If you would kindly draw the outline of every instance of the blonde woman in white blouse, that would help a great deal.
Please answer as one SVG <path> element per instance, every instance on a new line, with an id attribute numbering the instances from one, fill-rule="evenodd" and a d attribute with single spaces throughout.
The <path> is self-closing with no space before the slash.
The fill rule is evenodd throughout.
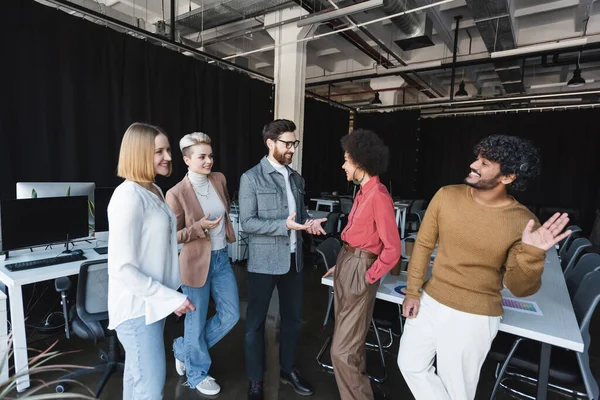
<path id="1" fill-rule="evenodd" d="M 163 330 L 165 319 L 171 313 L 182 315 L 196 309 L 189 299 L 177 290 L 181 283 L 178 262 L 176 228 L 176 217 L 164 200 L 161 189 L 153 183 L 156 175 L 170 176 L 171 170 L 171 152 L 168 139 L 159 128 L 141 123 L 134 123 L 126 130 L 121 145 L 117 175 L 126 180 L 115 189 L 108 207 L 109 232 L 108 251 L 108 270 L 109 276 L 108 299 L 109 329 L 115 329 L 119 340 L 125 350 L 125 366 L 123 382 L 123 400 L 149 400 L 162 399 L 166 373 Z"/>

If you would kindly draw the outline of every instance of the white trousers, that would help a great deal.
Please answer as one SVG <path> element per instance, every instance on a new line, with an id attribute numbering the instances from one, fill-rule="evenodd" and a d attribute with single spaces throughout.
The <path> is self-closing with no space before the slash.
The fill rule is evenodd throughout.
<path id="1" fill-rule="evenodd" d="M 423 292 L 417 317 L 413 319 L 407 319 L 401 339 L 398 357 L 398 366 L 416 400 L 473 400 L 475 396 L 481 368 L 497 332 L 501 317 L 482 316 L 459 311 L 443 305 Z M 437 375 L 433 365 L 437 358 Z"/>

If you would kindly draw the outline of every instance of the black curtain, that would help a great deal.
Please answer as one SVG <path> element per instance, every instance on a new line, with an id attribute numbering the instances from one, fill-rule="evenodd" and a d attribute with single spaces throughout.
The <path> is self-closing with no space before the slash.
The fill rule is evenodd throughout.
<path id="1" fill-rule="evenodd" d="M 188 133 L 201 130 L 211 136 L 216 159 L 214 168 L 227 176 L 231 195 L 237 190 L 240 175 L 257 162 L 265 152 L 261 137 L 262 126 L 272 118 L 272 86 L 239 73 L 222 69 L 65 13 L 29 0 L 7 2 L 3 7 L 4 30 L 11 33 L 0 38 L 3 55 L 3 72 L 0 76 L 0 192 L 3 197 L 14 197 L 16 181 L 94 181 L 99 186 L 114 186 L 121 181 L 115 174 L 121 137 L 128 126 L 137 120 L 162 126 L 170 138 L 174 159 L 173 176 L 158 183 L 166 189 L 179 181 L 186 172 L 178 146 L 179 138 Z"/>
<path id="2" fill-rule="evenodd" d="M 600 187 L 600 158 L 597 153 L 600 148 L 600 136 L 597 132 L 596 123 L 600 117 L 600 111 L 595 109 L 548 112 L 520 113 L 422 119 L 421 124 L 421 147 L 419 163 L 418 190 L 423 197 L 429 198 L 443 185 L 461 183 L 468 173 L 470 163 L 474 160 L 473 147 L 482 138 L 494 133 L 514 135 L 529 139 L 540 149 L 542 158 L 542 172 L 539 178 L 532 182 L 525 192 L 514 193 L 515 197 L 522 203 L 530 207 L 541 219 L 545 219 L 554 211 L 563 209 L 572 210 L 572 221 L 579 224 L 589 233 L 598 205 L 598 194 Z"/>
<path id="3" fill-rule="evenodd" d="M 390 149 L 390 160 L 388 171 L 380 177 L 383 184 L 387 186 L 394 198 L 400 197 L 412 200 L 417 195 L 416 190 L 416 167 L 419 156 L 419 132 L 420 120 L 418 111 L 398 111 L 382 113 L 377 112 L 367 113 L 360 113 L 355 116 L 354 128 L 370 129 L 376 132 Z"/>
<path id="4" fill-rule="evenodd" d="M 306 98 L 305 105 L 302 174 L 306 182 L 306 191 L 309 196 L 315 196 L 322 192 L 330 193 L 336 191 L 341 194 L 348 191 L 348 184 L 344 173 L 341 167 L 344 162 L 340 139 L 348 133 L 350 116 L 348 111 L 311 98 Z"/>

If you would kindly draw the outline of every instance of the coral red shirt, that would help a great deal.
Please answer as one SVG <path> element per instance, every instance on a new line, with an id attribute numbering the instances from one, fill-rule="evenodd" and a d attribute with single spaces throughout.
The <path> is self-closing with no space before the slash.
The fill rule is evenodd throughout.
<path id="1" fill-rule="evenodd" d="M 372 177 L 360 190 L 355 198 L 353 206 L 348 218 L 348 223 L 341 235 L 341 239 L 353 247 L 369 251 L 379 256 L 367 272 L 368 281 L 373 284 L 383 276 L 397 264 L 401 255 L 401 243 L 395 217 L 395 213 L 393 201 L 386 188 L 380 181 L 378 177 Z"/>

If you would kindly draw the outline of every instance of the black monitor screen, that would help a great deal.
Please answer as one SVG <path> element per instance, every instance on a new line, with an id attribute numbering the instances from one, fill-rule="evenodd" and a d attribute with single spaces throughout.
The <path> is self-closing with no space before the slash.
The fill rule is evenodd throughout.
<path id="1" fill-rule="evenodd" d="M 115 189 L 114 187 L 96 187 L 94 196 L 95 198 L 94 216 L 95 218 L 95 232 L 104 232 L 109 230 L 108 225 L 107 208 L 113 193 Z"/>
<path id="2" fill-rule="evenodd" d="M 0 204 L 0 219 L 2 246 L 2 250 L 5 251 L 47 244 L 63 242 L 74 239 L 89 236 L 88 215 L 88 196 L 72 196 L 70 197 L 55 197 L 11 200 L 2 200 Z"/>

